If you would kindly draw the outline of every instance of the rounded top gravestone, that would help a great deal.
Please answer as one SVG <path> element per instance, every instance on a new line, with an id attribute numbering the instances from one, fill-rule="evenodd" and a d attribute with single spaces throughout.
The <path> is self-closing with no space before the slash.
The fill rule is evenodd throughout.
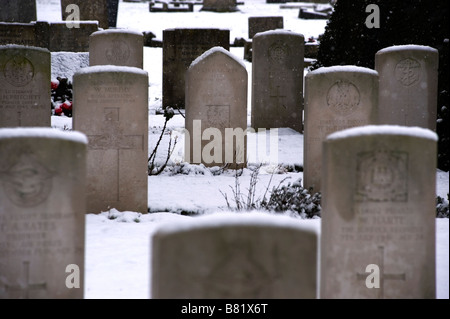
<path id="1" fill-rule="evenodd" d="M 124 30 L 114 29 L 110 30 L 98 31 L 91 34 L 90 39 L 89 51 L 90 55 L 90 66 L 101 65 L 113 65 L 143 68 L 143 40 L 144 38 L 142 33 L 129 30 Z"/>
<path id="2" fill-rule="evenodd" d="M 162 225 L 156 230 L 152 239 L 153 246 L 152 253 L 152 298 L 300 298 L 315 299 L 317 294 L 317 271 L 318 233 L 316 227 L 299 223 L 290 217 L 269 215 L 260 213 L 242 214 L 226 213 L 200 217 L 187 221 Z"/>
<path id="3" fill-rule="evenodd" d="M 50 53 L 47 49 L 28 46 L 15 45 L 0 46 L 0 127 L 33 126 L 50 126 L 51 114 L 49 104 L 51 95 L 50 88 L 50 63 L 51 57 Z"/>
<path id="4" fill-rule="evenodd" d="M 399 125 L 410 126 L 417 126 L 430 129 L 435 131 L 436 127 L 437 111 L 438 81 L 438 71 L 439 55 L 438 50 L 428 46 L 414 45 L 399 45 L 385 48 L 377 52 L 375 56 L 375 68 L 379 73 L 380 78 L 379 93 L 379 124 Z"/>
<path id="5" fill-rule="evenodd" d="M 435 215 L 437 135 L 430 130 L 422 128 L 386 125 L 370 125 L 340 131 L 329 135 L 323 144 L 322 170 L 323 190 L 321 234 L 321 298 L 413 298 L 417 299 L 435 298 Z"/>
<path id="6" fill-rule="evenodd" d="M 0 299 L 59 298 L 69 299 L 83 298 L 85 222 L 84 215 L 86 211 L 85 200 L 86 155 L 87 139 L 84 134 L 77 132 L 68 132 L 50 128 L 0 128 L 0 275 Z M 69 265 L 72 273 L 66 273 Z"/>
<path id="7" fill-rule="evenodd" d="M 122 211 L 128 210 L 138 212 L 147 212 L 148 157 L 148 75 L 146 71 L 135 67 L 106 65 L 98 65 L 80 69 L 73 77 L 73 103 L 77 106 L 73 113 L 73 127 L 87 135 L 89 139 L 87 155 L 87 213 L 99 213 L 113 207 Z"/>
<path id="8" fill-rule="evenodd" d="M 313 188 L 315 192 L 321 191 L 321 169 L 322 143 L 329 134 L 347 128 L 372 124 L 376 124 L 378 104 L 378 73 L 371 69 L 355 66 L 334 66 L 320 68 L 307 74 L 305 78 L 305 115 L 304 134 L 305 138 L 304 163 L 304 187 Z"/>

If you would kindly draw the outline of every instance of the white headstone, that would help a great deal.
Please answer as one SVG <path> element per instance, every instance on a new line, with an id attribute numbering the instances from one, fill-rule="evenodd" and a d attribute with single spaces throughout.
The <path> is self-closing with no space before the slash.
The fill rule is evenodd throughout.
<path id="1" fill-rule="evenodd" d="M 65 299 L 84 298 L 84 281 L 85 205 L 86 149 L 87 139 L 85 135 L 77 132 L 65 132 L 49 128 L 2 128 L 0 132 L 0 299 L 12 299 L 25 298 L 47 299 L 61 298 Z"/>
<path id="2" fill-rule="evenodd" d="M 305 90 L 304 155 L 304 188 L 312 188 L 316 192 L 321 192 L 321 172 L 322 144 L 326 136 L 334 132 L 348 128 L 372 124 L 376 124 L 378 104 L 378 75 L 376 71 L 366 68 L 351 66 L 334 66 L 321 68 L 307 74 L 305 78 Z"/>
<path id="3" fill-rule="evenodd" d="M 80 70 L 73 76 L 73 102 L 75 106 L 73 112 L 73 125 L 74 129 L 84 132 L 89 138 L 87 161 L 87 209 L 89 213 L 99 213 L 110 208 L 115 208 L 121 211 L 129 210 L 143 213 L 147 213 L 148 156 L 148 73 L 139 68 L 119 66 L 92 66 Z"/>
<path id="4" fill-rule="evenodd" d="M 436 130 L 438 85 L 438 71 L 439 55 L 438 50 L 427 46 L 409 45 L 389 47 L 378 51 L 375 57 L 375 67 L 379 74 L 379 117 L 378 124 L 384 124 L 410 126 L 416 126 Z"/>
<path id="5" fill-rule="evenodd" d="M 207 166 L 221 166 L 228 164 L 235 166 L 246 165 L 246 145 L 247 113 L 247 72 L 244 64 L 224 49 L 220 47 L 216 47 L 207 51 L 192 63 L 186 74 L 186 128 L 190 138 L 185 138 L 185 160 L 191 163 L 202 163 Z M 239 137 L 235 139 L 233 134 Z"/>
<path id="6" fill-rule="evenodd" d="M 101 65 L 113 65 L 143 68 L 143 34 L 139 32 L 134 32 L 129 30 L 111 29 L 110 30 L 98 31 L 91 34 L 89 49 L 90 66 Z"/>
<path id="7" fill-rule="evenodd" d="M 435 220 L 436 212 L 435 198 L 437 146 L 437 135 L 428 129 L 394 126 L 367 126 L 340 131 L 329 136 L 324 143 L 321 249 L 321 298 L 412 298 L 416 299 L 435 298 Z"/>
<path id="8" fill-rule="evenodd" d="M 152 298 L 172 298 L 195 299 L 214 298 L 218 299 L 229 298 L 238 299 L 281 298 L 290 299 L 317 298 L 317 245 L 318 235 L 315 227 L 288 217 L 254 213 L 250 214 L 222 214 L 199 217 L 177 224 L 162 225 L 152 236 Z"/>
<path id="9" fill-rule="evenodd" d="M 17 45 L 0 46 L 0 127 L 8 127 L 27 126 L 31 127 L 42 126 L 50 127 L 51 115 L 51 107 L 50 102 L 51 98 L 50 81 L 50 65 L 51 57 L 50 53 L 47 49 Z"/>

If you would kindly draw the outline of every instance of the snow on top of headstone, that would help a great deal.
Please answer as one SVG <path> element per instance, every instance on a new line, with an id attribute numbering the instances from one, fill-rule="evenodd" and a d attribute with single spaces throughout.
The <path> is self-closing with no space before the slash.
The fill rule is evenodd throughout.
<path id="1" fill-rule="evenodd" d="M 221 52 L 225 54 L 237 62 L 244 68 L 246 68 L 246 67 L 243 61 L 222 47 L 218 46 L 216 46 L 206 51 L 201 55 L 194 60 L 189 67 L 189 69 L 193 67 L 197 64 L 211 55 L 217 53 L 217 52 Z"/>
<path id="2" fill-rule="evenodd" d="M 170 221 L 170 223 L 163 223 L 157 228 L 156 233 L 161 234 L 168 234 L 207 228 L 236 227 L 244 226 L 245 227 L 251 226 L 260 227 L 278 227 L 301 230 L 302 231 L 318 234 L 317 223 L 312 222 L 308 224 L 308 220 L 299 220 L 288 216 L 276 215 L 261 212 L 241 213 L 223 213 L 221 212 L 183 220 L 177 221 Z"/>
<path id="3" fill-rule="evenodd" d="M 40 51 L 45 52 L 50 52 L 48 49 L 39 47 L 32 46 L 28 46 L 13 44 L 8 44 L 4 45 L 0 45 L 0 49 L 19 49 L 23 50 L 24 49 Z"/>
<path id="4" fill-rule="evenodd" d="M 271 35 L 289 35 L 305 37 L 302 34 L 294 32 L 289 30 L 283 29 L 276 29 L 274 30 L 270 30 L 262 32 L 258 32 L 253 38 L 254 39 L 257 37 Z"/>
<path id="5" fill-rule="evenodd" d="M 419 127 L 410 127 L 394 125 L 368 125 L 366 126 L 356 127 L 336 132 L 331 134 L 327 136 L 326 140 L 335 140 L 339 139 L 355 137 L 359 136 L 378 135 L 398 135 L 415 137 L 437 141 L 438 139 L 438 135 L 431 130 Z"/>
<path id="6" fill-rule="evenodd" d="M 147 71 L 145 71 L 142 69 L 135 67 L 124 66 L 108 65 L 99 65 L 95 66 L 91 66 L 79 69 L 75 74 L 75 75 L 82 74 L 99 73 L 108 72 L 117 72 L 134 73 L 144 75 L 148 75 Z"/>
<path id="7" fill-rule="evenodd" d="M 377 54 L 394 52 L 410 50 L 416 50 L 434 52 L 438 52 L 438 50 L 429 46 L 428 46 L 410 44 L 408 45 L 396 45 L 385 48 L 382 49 L 377 52 Z"/>
<path id="8" fill-rule="evenodd" d="M 353 65 L 343 65 L 345 66 L 338 65 L 340 66 L 322 67 L 308 73 L 307 75 L 311 75 L 322 74 L 337 72 L 349 72 L 366 73 L 376 75 L 378 75 L 378 72 L 372 69 Z"/>
<path id="9" fill-rule="evenodd" d="M 76 131 L 64 131 L 57 129 L 53 128 L 39 127 L 17 127 L 15 128 L 0 128 L 0 139 L 19 138 L 43 138 L 58 139 L 67 140 L 84 144 L 88 144 L 88 140 L 87 136 L 83 133 Z"/>
<path id="10" fill-rule="evenodd" d="M 136 30 L 124 29 L 107 29 L 105 30 L 97 31 L 92 33 L 91 36 L 95 36 L 105 34 L 119 34 L 117 33 L 133 34 L 143 36 L 143 33 Z"/>

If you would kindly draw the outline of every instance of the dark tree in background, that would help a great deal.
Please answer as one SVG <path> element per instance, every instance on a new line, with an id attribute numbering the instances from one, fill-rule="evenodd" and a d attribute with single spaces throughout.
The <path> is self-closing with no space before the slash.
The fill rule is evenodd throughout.
<path id="1" fill-rule="evenodd" d="M 449 137 L 449 119 L 448 115 L 449 99 L 449 43 L 449 0 L 410 0 L 406 1 L 394 0 L 338 0 L 335 6 L 335 11 L 330 19 L 320 42 L 317 62 L 313 65 L 313 69 L 323 66 L 344 65 L 357 65 L 374 69 L 375 55 L 377 51 L 388 46 L 409 44 L 426 45 L 439 49 L 439 83 L 437 132 L 439 136 L 438 151 L 438 167 L 443 170 L 448 171 L 450 166 Z M 366 26 L 365 22 L 370 13 L 366 13 L 366 7 L 370 4 L 377 4 L 380 9 L 380 28 L 374 28 L 370 29 Z"/>

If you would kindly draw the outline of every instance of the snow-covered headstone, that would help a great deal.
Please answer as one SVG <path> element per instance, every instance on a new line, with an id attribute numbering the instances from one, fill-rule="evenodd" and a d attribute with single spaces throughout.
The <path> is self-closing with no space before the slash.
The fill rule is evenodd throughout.
<path id="1" fill-rule="evenodd" d="M 0 22 L 28 23 L 32 21 L 36 21 L 36 0 L 0 0 Z"/>
<path id="2" fill-rule="evenodd" d="M 85 202 L 86 151 L 87 137 L 79 132 L 67 132 L 49 128 L 2 128 L 0 132 L 0 299 L 35 298 L 62 298 L 66 299 L 83 298 L 84 284 Z"/>
<path id="3" fill-rule="evenodd" d="M 257 213 L 247 214 L 232 214 L 228 213 L 192 218 L 192 220 L 162 225 L 155 232 L 152 238 L 152 298 L 213 299 L 248 299 L 273 298 L 300 299 L 317 297 L 317 275 L 318 233 L 315 227 L 285 216 L 277 216 Z"/>
<path id="4" fill-rule="evenodd" d="M 226 12 L 233 12 L 238 11 L 237 6 L 237 1 L 235 0 L 204 0 L 203 2 L 203 6 L 201 9 L 201 11 Z"/>
<path id="5" fill-rule="evenodd" d="M 251 39 L 258 33 L 278 29 L 284 29 L 284 21 L 283 16 L 262 16 L 260 17 L 248 17 L 248 38 Z"/>
<path id="6" fill-rule="evenodd" d="M 45 126 L 50 127 L 51 117 L 51 110 L 50 103 L 51 97 L 50 84 L 50 65 L 51 57 L 50 53 L 47 49 L 16 45 L 6 45 L 0 47 L 0 127 L 35 126 Z"/>
<path id="7" fill-rule="evenodd" d="M 299 132 L 302 132 L 303 93 L 303 81 L 304 39 L 303 35 L 292 32 L 279 30 L 258 33 L 253 39 L 252 78 L 252 99 L 251 126 L 256 130 L 259 128 L 272 128 L 289 127 Z"/>
<path id="8" fill-rule="evenodd" d="M 193 62 L 186 73 L 186 129 L 189 134 L 185 139 L 185 161 L 191 163 L 202 163 L 206 166 L 221 166 L 228 164 L 232 167 L 243 166 L 246 162 L 246 145 L 247 140 L 245 135 L 247 127 L 247 82 L 248 78 L 247 71 L 243 62 L 221 47 L 215 47 L 207 51 Z"/>
<path id="9" fill-rule="evenodd" d="M 412 298 L 416 299 L 435 298 L 435 203 L 437 144 L 437 135 L 430 130 L 416 127 L 387 126 L 378 125 L 350 129 L 331 134 L 324 143 L 321 248 L 321 298 Z"/>
<path id="10" fill-rule="evenodd" d="M 147 212 L 148 144 L 148 74 L 140 68 L 117 66 L 93 66 L 78 70 L 73 77 L 74 106 L 73 117 L 73 128 L 87 134 L 89 139 L 87 161 L 87 212 L 92 213 L 98 213 L 113 208 L 123 211 Z"/>
<path id="11" fill-rule="evenodd" d="M 230 31 L 217 29 L 165 29 L 163 33 L 163 107 L 185 108 L 185 74 L 190 65 L 195 59 L 206 51 L 216 46 L 220 46 L 229 51 L 230 39 Z"/>
<path id="12" fill-rule="evenodd" d="M 99 22 L 99 27 L 104 29 L 108 29 L 109 25 L 108 16 L 108 0 L 92 0 L 88 1 L 84 0 L 61 0 L 61 10 L 63 22 L 69 19 L 69 21 L 78 20 L 74 15 L 75 13 L 73 7 L 66 8 L 70 5 L 77 5 L 79 9 L 80 18 L 79 20 L 84 21 L 95 21 L 95 20 Z"/>
<path id="13" fill-rule="evenodd" d="M 378 124 L 384 124 L 408 126 L 416 126 L 436 130 L 438 86 L 438 71 L 439 55 L 438 50 L 427 46 L 411 45 L 402 45 L 389 47 L 378 51 L 375 57 L 375 67 L 379 74 L 379 117 Z"/>
<path id="14" fill-rule="evenodd" d="M 377 124 L 378 92 L 378 75 L 376 71 L 366 68 L 351 66 L 334 66 L 321 68 L 307 74 L 305 78 L 304 146 L 304 188 L 312 188 L 316 192 L 321 192 L 321 176 L 322 144 L 328 134 L 352 127 L 362 126 L 372 124 Z"/>
<path id="15" fill-rule="evenodd" d="M 111 29 L 102 31 L 95 32 L 90 36 L 89 55 L 89 60 L 90 66 L 101 65 L 113 65 L 143 68 L 143 34 L 140 32 L 134 32 L 129 30 Z"/>

